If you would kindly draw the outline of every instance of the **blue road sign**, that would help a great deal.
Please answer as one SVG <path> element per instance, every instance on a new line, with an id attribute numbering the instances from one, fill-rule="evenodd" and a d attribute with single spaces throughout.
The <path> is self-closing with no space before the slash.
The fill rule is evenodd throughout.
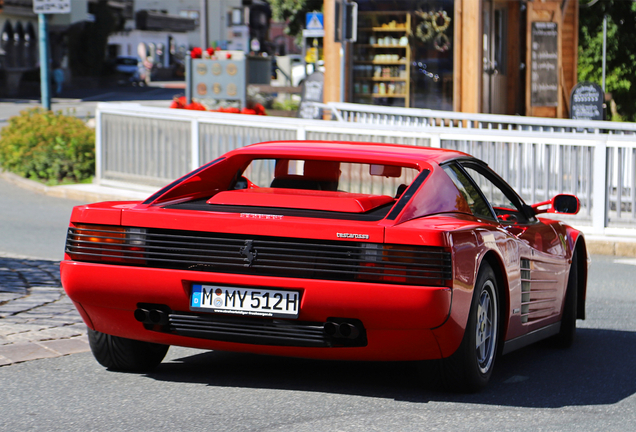
<path id="1" fill-rule="evenodd" d="M 311 12 L 306 14 L 306 30 L 324 30 L 324 22 L 323 13 L 319 12 Z"/>

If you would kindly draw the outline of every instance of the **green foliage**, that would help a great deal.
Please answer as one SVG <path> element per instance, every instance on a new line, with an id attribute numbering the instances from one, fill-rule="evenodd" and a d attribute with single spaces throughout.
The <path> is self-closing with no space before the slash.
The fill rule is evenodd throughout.
<path id="1" fill-rule="evenodd" d="M 616 105 L 617 115 L 612 116 L 614 120 L 636 121 L 636 85 L 632 85 L 636 68 L 636 39 L 634 35 L 634 29 L 636 25 L 636 3 L 630 1 L 612 0 L 603 0 L 586 7 L 581 3 L 579 18 L 579 46 L 578 77 L 579 81 L 589 81 L 602 84 L 602 62 L 603 20 L 604 14 L 608 15 L 607 37 L 606 78 L 606 92 L 611 93 Z"/>
<path id="2" fill-rule="evenodd" d="M 300 102 L 292 98 L 287 98 L 281 101 L 279 100 L 275 100 L 272 105 L 272 108 L 276 110 L 291 111 L 297 111 L 299 107 Z"/>
<path id="3" fill-rule="evenodd" d="M 37 108 L 23 111 L 20 115 L 10 118 L 8 125 L 2 129 L 0 140 L 0 166 L 4 169 L 29 178 L 48 182 L 81 181 L 93 175 L 95 163 L 95 132 L 76 117 Z"/>
<path id="4" fill-rule="evenodd" d="M 270 0 L 267 2 L 271 5 L 273 19 L 277 21 L 286 21 L 288 25 L 286 32 L 289 35 L 298 37 L 301 34 L 305 24 L 306 12 L 322 11 L 323 3 L 324 0 Z"/>

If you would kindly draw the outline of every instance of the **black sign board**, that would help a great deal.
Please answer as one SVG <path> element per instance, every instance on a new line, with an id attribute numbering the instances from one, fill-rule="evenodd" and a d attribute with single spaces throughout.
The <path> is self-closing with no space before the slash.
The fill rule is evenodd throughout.
<path id="1" fill-rule="evenodd" d="M 558 27 L 557 23 L 551 22 L 532 22 L 531 32 L 531 106 L 558 106 Z"/>
<path id="2" fill-rule="evenodd" d="M 322 119 L 323 114 L 321 108 L 315 105 L 318 103 L 323 104 L 324 73 L 318 71 L 311 74 L 304 82 L 302 86 L 301 97 L 301 101 L 298 112 L 298 117 L 306 119 Z"/>
<path id="3" fill-rule="evenodd" d="M 601 86 L 597 84 L 589 82 L 579 82 L 573 89 L 570 96 L 570 118 L 584 120 L 603 120 L 603 111 L 604 93 Z"/>

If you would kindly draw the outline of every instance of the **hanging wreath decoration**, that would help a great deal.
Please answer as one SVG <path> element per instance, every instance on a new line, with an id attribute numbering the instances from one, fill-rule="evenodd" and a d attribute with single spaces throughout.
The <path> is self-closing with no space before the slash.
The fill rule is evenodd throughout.
<path id="1" fill-rule="evenodd" d="M 442 33 L 447 30 L 450 24 L 451 20 L 446 11 L 440 10 L 439 12 L 429 13 L 432 26 L 436 33 Z"/>
<path id="2" fill-rule="evenodd" d="M 450 44 L 449 39 L 446 35 L 439 37 L 449 28 L 451 20 L 446 11 L 442 10 L 435 12 L 423 12 L 421 9 L 415 12 L 422 20 L 416 27 L 416 35 L 422 42 L 426 43 L 432 40 L 439 40 L 438 44 L 440 48 Z M 436 44 L 436 49 L 440 50 Z"/>
<path id="3" fill-rule="evenodd" d="M 423 42 L 427 42 L 433 39 L 435 33 L 431 21 L 429 13 L 419 11 L 415 13 L 422 18 L 422 22 L 417 25 L 416 30 L 416 36 Z"/>
<path id="4" fill-rule="evenodd" d="M 416 35 L 421 41 L 426 43 L 433 39 L 435 33 L 431 24 L 429 21 L 423 21 L 416 27 Z"/>
<path id="5" fill-rule="evenodd" d="M 449 50 L 450 46 L 450 41 L 448 36 L 444 33 L 438 33 L 434 40 L 433 44 L 435 49 L 440 52 L 445 52 Z"/>

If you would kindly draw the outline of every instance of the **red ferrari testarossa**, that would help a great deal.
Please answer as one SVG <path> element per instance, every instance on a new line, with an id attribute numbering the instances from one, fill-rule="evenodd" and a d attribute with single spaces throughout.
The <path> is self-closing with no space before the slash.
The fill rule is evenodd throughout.
<path id="1" fill-rule="evenodd" d="M 529 206 L 483 162 L 459 151 L 373 143 L 303 141 L 261 143 L 234 150 L 169 184 L 143 202 L 108 202 L 75 207 L 72 213 L 61 270 L 63 286 L 87 324 L 92 352 L 103 366 L 117 370 L 148 370 L 160 364 L 169 345 L 319 359 L 405 361 L 438 360 L 422 364 L 439 368 L 439 376 L 452 388 L 474 391 L 486 386 L 497 356 L 549 337 L 563 347 L 573 343 L 577 319 L 584 319 L 587 276 L 587 251 L 582 233 L 561 222 L 537 217 L 542 212 L 575 214 L 580 207 L 577 197 L 557 194 L 552 200 Z"/>

